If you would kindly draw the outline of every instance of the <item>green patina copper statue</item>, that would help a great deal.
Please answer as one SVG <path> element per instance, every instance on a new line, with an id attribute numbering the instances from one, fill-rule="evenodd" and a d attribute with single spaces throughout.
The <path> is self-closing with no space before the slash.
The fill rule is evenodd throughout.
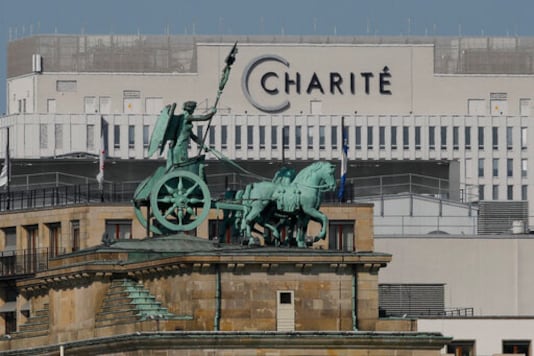
<path id="1" fill-rule="evenodd" d="M 179 115 L 174 115 L 176 104 L 166 106 L 158 118 L 150 140 L 148 155 L 151 156 L 160 148 L 160 155 L 163 151 L 166 143 L 169 142 L 169 147 L 167 155 L 167 168 L 183 163 L 188 161 L 188 148 L 191 139 L 201 147 L 202 142 L 193 132 L 193 123 L 196 121 L 206 121 L 212 119 L 217 110 L 213 106 L 206 115 L 193 115 L 195 109 L 197 104 L 195 101 L 186 101 L 183 105 L 183 112 Z"/>
<path id="2" fill-rule="evenodd" d="M 204 146 L 205 139 L 216 111 L 216 107 L 229 77 L 231 66 L 234 62 L 237 48 L 235 43 L 226 59 L 214 106 L 204 115 L 194 115 L 196 101 L 185 101 L 181 115 L 175 115 L 176 104 L 165 106 L 156 122 L 149 145 L 148 155 L 151 156 L 158 151 L 161 155 L 169 142 L 165 167 L 160 167 L 149 177 L 139 184 L 133 199 L 136 215 L 147 231 L 159 235 L 192 230 L 207 218 L 209 210 L 213 208 L 224 210 L 228 223 L 221 225 L 226 229 L 230 220 L 236 231 L 251 244 L 256 244 L 255 234 L 261 233 L 265 236 L 270 232 L 276 244 L 280 242 L 282 229 L 286 229 L 288 240 L 295 238 L 299 247 L 306 247 L 306 233 L 309 221 L 314 220 L 321 224 L 321 230 L 314 240 L 325 239 L 328 221 L 326 216 L 319 211 L 322 198 L 322 192 L 335 189 L 334 166 L 327 162 L 316 162 L 297 173 L 294 169 L 284 167 L 278 171 L 272 181 L 259 182 L 247 185 L 245 189 L 236 193 L 232 200 L 212 200 L 204 173 L 204 157 L 201 153 L 203 149 L 240 170 L 246 171 L 216 150 Z M 208 121 L 207 128 L 202 139 L 193 134 L 193 124 L 197 121 Z M 188 158 L 188 150 L 191 139 L 200 146 L 197 156 Z M 141 207 L 146 207 L 146 213 L 142 213 Z M 222 241 L 222 234 L 217 237 Z"/>
<path id="3" fill-rule="evenodd" d="M 242 201 L 245 208 L 241 220 L 241 230 L 244 236 L 251 237 L 254 225 L 258 224 L 270 229 L 274 237 L 279 240 L 281 227 L 286 226 L 296 231 L 298 247 L 305 247 L 305 233 L 310 219 L 321 223 L 321 230 L 314 240 L 324 239 L 326 235 L 326 230 L 328 223 L 328 219 L 319 209 L 322 199 L 321 192 L 335 190 L 336 184 L 334 174 L 335 166 L 327 162 L 316 162 L 305 168 L 294 177 L 294 170 L 284 169 L 278 172 L 272 182 L 261 182 L 248 184 L 242 196 Z"/>

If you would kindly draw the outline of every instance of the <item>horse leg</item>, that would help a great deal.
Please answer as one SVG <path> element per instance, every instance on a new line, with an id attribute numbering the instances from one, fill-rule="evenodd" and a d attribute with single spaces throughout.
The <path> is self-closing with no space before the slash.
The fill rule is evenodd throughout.
<path id="1" fill-rule="evenodd" d="M 247 214 L 243 216 L 241 229 L 246 233 L 246 235 L 249 239 L 249 246 L 255 243 L 254 239 L 252 235 L 252 229 L 255 224 L 257 218 L 264 209 L 266 204 L 260 201 L 258 201 L 251 204 L 251 209 Z"/>
<path id="2" fill-rule="evenodd" d="M 309 222 L 309 218 L 305 217 L 302 217 L 297 219 L 297 241 L 298 247 L 302 248 L 307 247 L 306 244 L 306 240 L 305 242 L 306 237 L 307 227 Z"/>
<path id="3" fill-rule="evenodd" d="M 326 231 L 328 222 L 328 218 L 322 213 L 318 210 L 311 208 L 307 208 L 309 209 L 303 209 L 306 214 L 313 220 L 321 224 L 321 229 L 319 233 L 314 239 L 315 242 L 325 238 L 326 236 Z"/>

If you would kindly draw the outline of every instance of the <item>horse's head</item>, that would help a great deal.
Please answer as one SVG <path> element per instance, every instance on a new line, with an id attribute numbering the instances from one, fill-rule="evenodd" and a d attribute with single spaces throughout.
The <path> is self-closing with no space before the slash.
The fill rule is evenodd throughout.
<path id="1" fill-rule="evenodd" d="M 335 172 L 335 165 L 328 163 L 326 169 L 328 173 L 325 178 L 325 181 L 328 186 L 328 189 L 331 191 L 335 191 L 336 187 Z"/>
<path id="2" fill-rule="evenodd" d="M 313 188 L 319 189 L 323 191 L 331 190 L 335 190 L 336 186 L 336 183 L 334 175 L 335 170 L 335 166 L 328 162 L 320 161 L 321 162 L 316 162 L 309 166 L 303 169 L 294 179 L 294 183 L 299 184 Z"/>
<path id="3" fill-rule="evenodd" d="M 318 162 L 319 167 L 316 172 L 319 176 L 321 180 L 321 184 L 326 186 L 323 190 L 333 191 L 336 189 L 335 170 L 335 165 L 328 162 Z"/>

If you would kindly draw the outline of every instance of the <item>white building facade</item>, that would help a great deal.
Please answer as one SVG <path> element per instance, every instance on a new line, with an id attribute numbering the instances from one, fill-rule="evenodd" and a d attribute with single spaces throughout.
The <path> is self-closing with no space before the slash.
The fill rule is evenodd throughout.
<path id="1" fill-rule="evenodd" d="M 232 159 L 257 160 L 339 160 L 342 141 L 342 120 L 348 137 L 349 160 L 442 160 L 459 162 L 461 201 L 496 200 L 534 200 L 534 146 L 527 141 L 534 133 L 531 109 L 534 98 L 534 69 L 528 59 L 534 47 L 530 38 L 440 38 L 254 37 L 128 36 L 32 36 L 11 42 L 9 48 L 7 91 L 8 115 L 0 120 L 0 128 L 10 127 L 12 157 L 21 158 L 51 157 L 76 152 L 98 153 L 102 117 L 108 125 L 108 155 L 119 158 L 146 158 L 147 145 L 159 111 L 165 104 L 194 100 L 199 103 L 198 112 L 206 110 L 214 102 L 225 58 L 234 42 L 238 40 L 238 54 L 207 138 L 208 143 Z M 0 135 L 0 154 L 4 148 L 5 135 Z"/>

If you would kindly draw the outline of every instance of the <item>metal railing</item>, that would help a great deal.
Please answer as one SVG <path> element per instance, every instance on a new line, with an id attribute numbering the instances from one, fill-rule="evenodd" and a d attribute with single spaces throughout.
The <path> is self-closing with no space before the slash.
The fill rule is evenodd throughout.
<path id="1" fill-rule="evenodd" d="M 30 249 L 6 251 L 0 251 L 0 277 L 5 277 L 22 275 L 31 274 L 48 269 L 48 258 L 49 260 L 48 248 L 39 248 L 35 249 Z"/>
<path id="2" fill-rule="evenodd" d="M 9 194 L 5 189 L 0 192 L 0 211 L 30 209 L 57 206 L 66 206 L 91 203 L 122 203 L 131 201 L 140 182 L 136 181 L 114 182 L 104 182 L 102 191 L 98 185 L 96 179 L 56 172 L 52 172 L 12 177 Z M 388 175 L 354 178 L 348 178 L 345 187 L 345 201 L 350 202 L 374 196 L 408 193 L 434 196 L 443 199 L 447 199 L 449 195 L 449 180 L 415 174 Z M 244 174 L 233 173 L 227 174 L 211 175 L 207 177 L 212 199 L 223 197 L 228 189 L 235 190 L 243 189 L 247 184 L 258 181 L 258 177 Z M 339 202 L 338 191 L 324 193 L 322 202 Z"/>

